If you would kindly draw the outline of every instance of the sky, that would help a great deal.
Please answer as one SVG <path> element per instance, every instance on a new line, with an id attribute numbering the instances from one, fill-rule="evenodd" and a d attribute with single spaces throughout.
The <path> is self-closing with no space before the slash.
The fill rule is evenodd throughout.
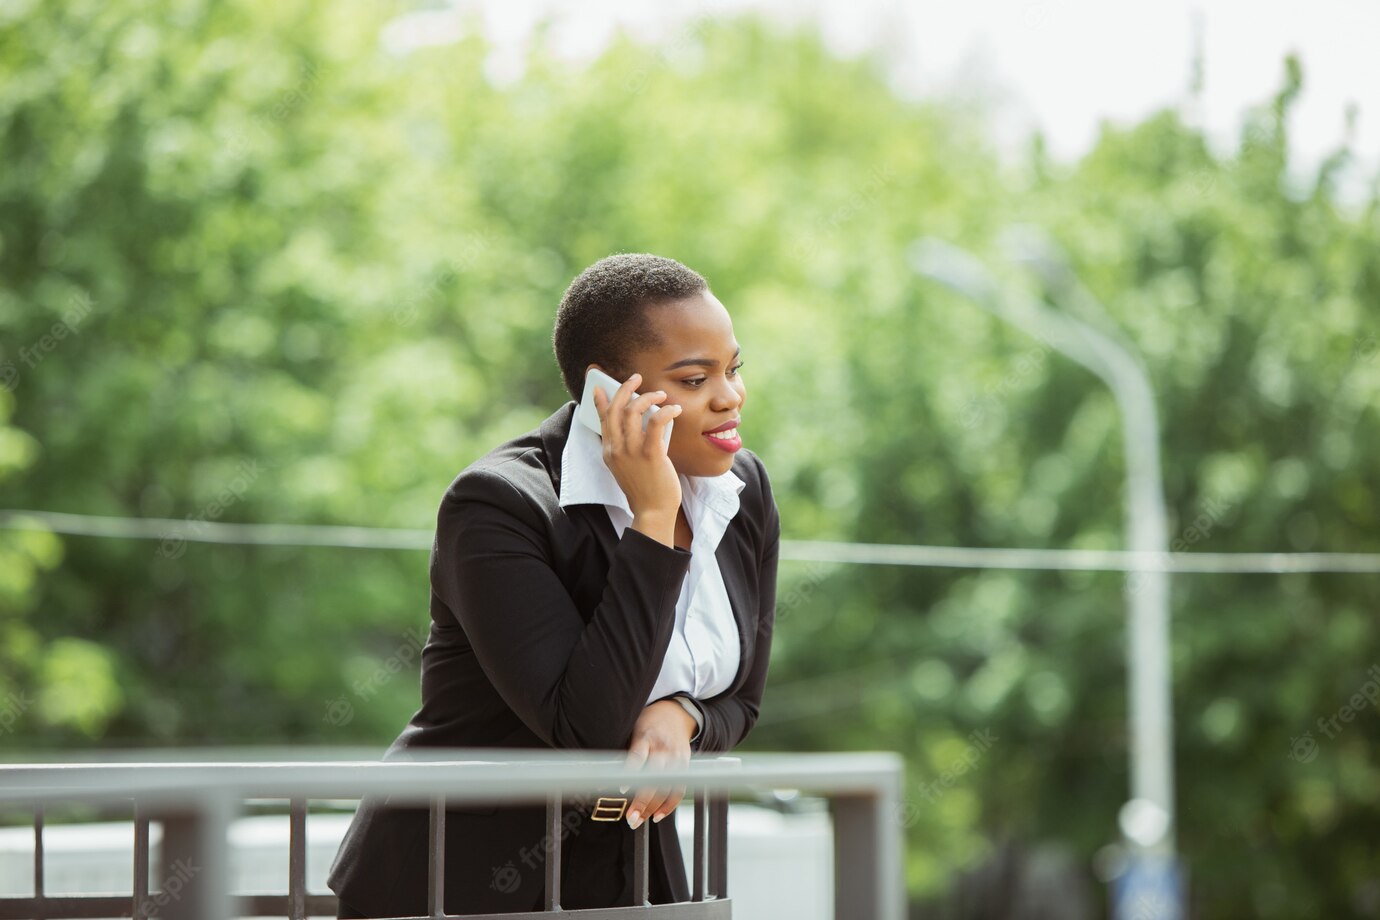
<path id="1" fill-rule="evenodd" d="M 716 0 L 709 2 L 586 0 L 578 4 L 538 0 L 453 0 L 451 10 L 414 14 L 397 21 L 384 42 L 396 46 L 454 40 L 469 12 L 479 13 L 496 48 L 487 70 L 498 83 L 520 77 L 531 26 L 548 15 L 557 22 L 552 34 L 556 51 L 577 60 L 595 57 L 619 27 L 650 41 L 676 41 L 683 24 L 701 16 L 756 11 L 784 23 L 815 22 L 829 48 L 844 56 L 874 50 L 886 59 L 896 92 L 908 96 L 982 99 L 990 109 L 990 129 L 998 147 L 1016 157 L 1026 150 L 1032 129 L 1041 128 L 1051 155 L 1068 161 L 1084 154 L 1095 140 L 1101 120 L 1130 124 L 1165 106 L 1184 106 L 1220 151 L 1234 149 L 1247 108 L 1267 101 L 1281 87 L 1286 53 L 1299 54 L 1305 82 L 1290 124 L 1297 176 L 1307 176 L 1345 140 L 1347 106 L 1358 109 L 1352 144 L 1358 161 L 1340 185 L 1343 197 L 1361 199 L 1380 171 L 1380 6 L 1375 0 L 1312 0 L 1308 3 L 1234 0 L 969 0 L 943 3 L 888 0 Z M 1189 107 L 1195 47 L 1200 47 L 1204 82 L 1197 104 Z"/>

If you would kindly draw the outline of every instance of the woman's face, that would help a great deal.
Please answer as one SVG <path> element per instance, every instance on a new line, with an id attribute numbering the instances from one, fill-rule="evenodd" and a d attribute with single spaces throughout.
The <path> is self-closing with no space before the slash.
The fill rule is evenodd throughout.
<path id="1" fill-rule="evenodd" d="M 648 318 L 663 344 L 659 348 L 642 350 L 632 356 L 629 373 L 638 372 L 642 378 L 635 391 L 641 393 L 663 390 L 668 396 L 659 406 L 680 405 L 681 411 L 673 423 L 668 455 L 677 471 L 686 476 L 713 477 L 731 470 L 737 449 L 742 446 L 741 429 L 730 429 L 737 437 L 717 441 L 705 433 L 739 419 L 747 391 L 738 369 L 741 361 L 729 313 L 712 293 L 707 291 L 689 298 L 652 306 Z"/>

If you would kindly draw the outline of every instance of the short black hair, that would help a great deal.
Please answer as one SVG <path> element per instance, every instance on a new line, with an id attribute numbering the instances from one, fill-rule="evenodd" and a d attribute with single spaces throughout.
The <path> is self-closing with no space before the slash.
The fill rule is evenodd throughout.
<path id="1" fill-rule="evenodd" d="M 567 391 L 577 401 L 583 396 L 585 372 L 589 364 L 597 363 L 621 382 L 634 371 L 627 365 L 634 352 L 662 345 L 648 317 L 648 307 L 689 297 L 709 289 L 704 277 L 674 259 L 646 253 L 618 253 L 603 258 L 586 268 L 570 283 L 558 307 L 552 339 L 556 359 Z"/>

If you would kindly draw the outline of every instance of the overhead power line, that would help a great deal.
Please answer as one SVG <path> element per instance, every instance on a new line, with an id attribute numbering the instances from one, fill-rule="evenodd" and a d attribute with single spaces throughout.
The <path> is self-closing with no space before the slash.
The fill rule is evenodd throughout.
<path id="1" fill-rule="evenodd" d="M 1178 573 L 1255 573 L 1276 574 L 1301 572 L 1380 573 L 1380 553 L 1197 552 L 1138 553 L 1126 550 L 999 548 L 782 540 L 780 558 L 784 561 L 936 567 L 1092 571 L 1164 571 Z M 233 523 L 180 519 L 115 517 L 43 511 L 0 510 L 0 528 L 45 530 L 74 536 L 182 541 L 242 545 L 311 546 L 359 549 L 430 550 L 434 541 L 433 530 L 355 526 Z"/>

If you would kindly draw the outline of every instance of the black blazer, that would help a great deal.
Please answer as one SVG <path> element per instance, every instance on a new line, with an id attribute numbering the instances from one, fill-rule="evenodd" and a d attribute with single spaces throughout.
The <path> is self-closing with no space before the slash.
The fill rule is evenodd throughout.
<path id="1" fill-rule="evenodd" d="M 627 752 L 635 722 L 644 709 L 674 631 L 675 607 L 692 555 L 627 527 L 620 540 L 603 505 L 559 506 L 561 458 L 577 406 L 572 399 L 532 430 L 500 445 L 461 471 L 442 497 L 430 563 L 430 635 L 421 652 L 422 704 L 383 757 L 403 760 L 411 749 L 431 747 L 588 749 Z M 731 470 L 745 481 L 738 510 L 715 552 L 742 641 L 739 669 L 728 690 L 699 702 L 705 721 L 695 749 L 702 753 L 730 751 L 753 729 L 765 685 L 774 623 L 780 522 L 765 468 L 752 450 L 738 450 Z M 459 914 L 537 909 L 543 894 L 545 805 L 447 808 L 445 912 Z M 427 811 L 367 796 L 360 804 L 329 873 L 328 884 L 344 902 L 376 916 L 426 915 Z M 572 832 L 563 839 L 562 907 L 569 908 L 631 904 L 632 848 L 627 822 L 587 822 L 578 806 L 562 814 Z M 675 822 L 679 808 L 650 826 L 649 894 L 652 904 L 689 899 Z"/>

